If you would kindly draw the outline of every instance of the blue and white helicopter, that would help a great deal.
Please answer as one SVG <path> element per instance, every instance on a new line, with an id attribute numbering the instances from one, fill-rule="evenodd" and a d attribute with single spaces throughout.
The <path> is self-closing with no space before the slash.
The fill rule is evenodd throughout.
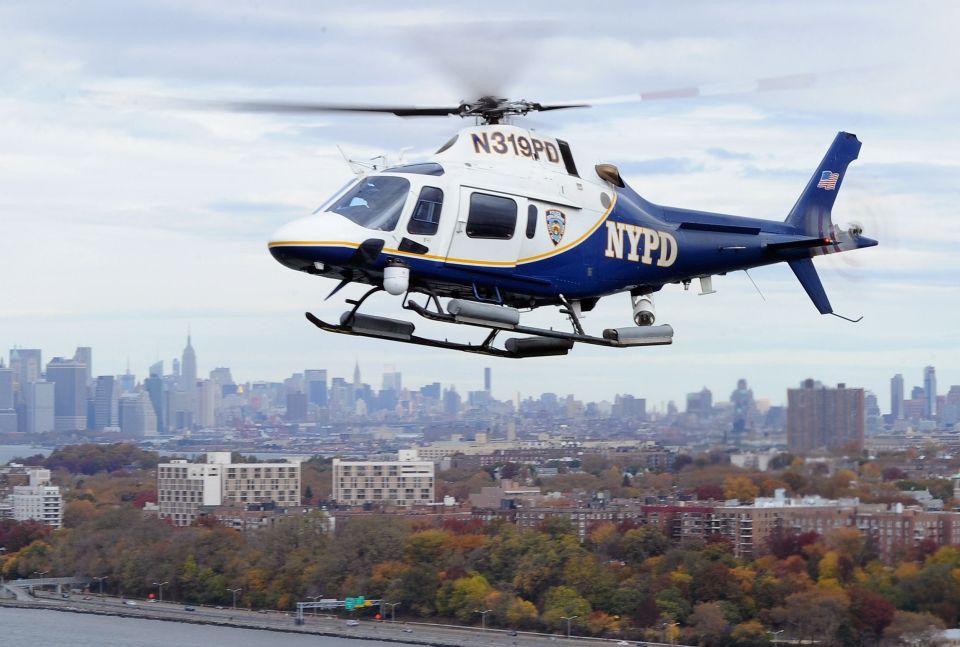
<path id="1" fill-rule="evenodd" d="M 317 111 L 382 112 L 405 117 L 455 115 L 476 119 L 476 125 L 464 128 L 425 162 L 396 166 L 364 173 L 329 199 L 314 214 L 282 226 L 268 242 L 272 257 L 291 269 L 340 281 L 330 296 L 352 282 L 372 286 L 336 323 L 328 323 L 307 312 L 306 318 L 322 330 L 503 357 L 519 358 L 567 354 L 576 343 L 621 347 L 671 344 L 674 329 L 656 321 L 653 295 L 668 284 L 700 283 L 701 293 L 712 293 L 712 276 L 786 261 L 821 314 L 834 314 L 811 258 L 877 245 L 856 226 L 843 230 L 832 223 L 831 211 L 850 162 L 857 159 L 861 144 L 852 133 L 838 133 L 792 209 L 782 222 L 659 206 L 644 199 L 627 184 L 615 165 L 585 161 L 566 141 L 506 123 L 530 112 L 585 106 L 579 103 L 549 105 L 487 96 L 455 106 L 432 108 L 253 102 L 231 104 L 232 108 L 248 111 L 310 112 Z M 382 290 L 401 299 L 404 308 L 425 319 L 488 329 L 486 337 L 475 345 L 415 335 L 415 323 L 359 312 L 368 297 Z M 580 320 L 602 297 L 625 292 L 631 297 L 633 324 L 588 335 Z M 570 320 L 570 331 L 532 327 L 520 323 L 522 311 L 553 305 Z M 501 332 L 509 336 L 501 346 L 495 343 Z"/>

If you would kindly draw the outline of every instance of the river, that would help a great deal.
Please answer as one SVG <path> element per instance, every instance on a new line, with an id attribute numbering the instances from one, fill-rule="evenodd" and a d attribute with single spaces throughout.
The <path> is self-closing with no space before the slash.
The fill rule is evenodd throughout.
<path id="1" fill-rule="evenodd" d="M 0 606 L 0 636 L 3 645 L 40 645 L 82 647 L 214 647 L 222 645 L 233 647 L 263 647 L 267 646 L 292 647 L 397 647 L 397 643 L 294 634 L 268 631 L 87 614 L 7 607 Z"/>
<path id="2" fill-rule="evenodd" d="M 48 448 L 34 447 L 30 445 L 4 445 L 0 444 L 0 467 L 13 459 L 18 457 L 23 458 L 38 454 L 47 456 L 53 451 Z"/>

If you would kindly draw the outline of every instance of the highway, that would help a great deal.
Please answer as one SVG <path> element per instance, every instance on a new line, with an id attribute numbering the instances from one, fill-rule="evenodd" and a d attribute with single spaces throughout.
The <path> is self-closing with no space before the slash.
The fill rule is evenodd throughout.
<path id="1" fill-rule="evenodd" d="M 514 635 L 503 629 L 486 629 L 427 623 L 364 619 L 358 619 L 356 626 L 347 625 L 347 619 L 322 613 L 305 612 L 304 624 L 296 625 L 294 612 L 238 609 L 192 605 L 166 601 L 129 600 L 108 596 L 72 594 L 67 599 L 51 592 L 37 592 L 30 605 L 76 612 L 97 613 L 174 621 L 224 625 L 245 628 L 313 634 L 415 644 L 438 645 L 446 647 L 617 647 L 618 640 L 547 634 L 528 632 L 518 632 Z M 642 644 L 651 647 L 671 647 L 662 643 L 643 643 L 629 642 L 630 647 Z M 17 601 L 18 606 L 24 606 L 23 601 Z"/>

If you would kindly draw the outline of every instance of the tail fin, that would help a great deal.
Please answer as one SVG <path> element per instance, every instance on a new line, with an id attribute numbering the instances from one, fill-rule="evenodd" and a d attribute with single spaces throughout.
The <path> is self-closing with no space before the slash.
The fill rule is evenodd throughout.
<path id="1" fill-rule="evenodd" d="M 831 211 L 849 163 L 857 158 L 862 144 L 853 133 L 839 132 L 825 156 L 787 217 L 785 222 L 799 229 L 806 235 L 822 238 L 831 236 L 833 227 Z"/>

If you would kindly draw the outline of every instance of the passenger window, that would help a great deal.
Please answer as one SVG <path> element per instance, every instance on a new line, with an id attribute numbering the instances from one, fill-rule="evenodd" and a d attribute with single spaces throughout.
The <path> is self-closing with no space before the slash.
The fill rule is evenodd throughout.
<path id="1" fill-rule="evenodd" d="M 501 239 L 511 239 L 516 228 L 517 214 L 517 203 L 512 199 L 481 193 L 472 193 L 466 229 L 467 236 L 474 238 Z"/>
<path id="2" fill-rule="evenodd" d="M 439 224 L 443 201 L 443 194 L 442 189 L 426 186 L 421 191 L 419 197 L 408 224 L 408 233 L 420 235 L 432 235 L 437 232 Z"/>
<path id="3" fill-rule="evenodd" d="M 535 235 L 536 231 L 538 210 L 535 205 L 532 204 L 528 206 L 528 212 L 526 228 L 526 237 L 531 240 Z"/>

